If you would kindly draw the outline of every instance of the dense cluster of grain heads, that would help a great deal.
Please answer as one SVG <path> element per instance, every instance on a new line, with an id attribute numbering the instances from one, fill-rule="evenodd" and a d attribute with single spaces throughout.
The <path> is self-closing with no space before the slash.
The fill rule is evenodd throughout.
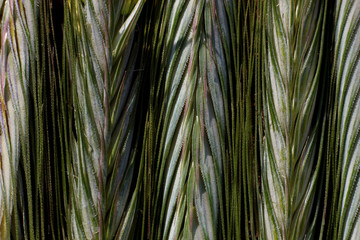
<path id="1" fill-rule="evenodd" d="M 0 0 L 0 239 L 66 239 L 73 240 L 152 239 L 335 239 L 359 239 L 360 232 L 360 0 L 66 0 Z"/>

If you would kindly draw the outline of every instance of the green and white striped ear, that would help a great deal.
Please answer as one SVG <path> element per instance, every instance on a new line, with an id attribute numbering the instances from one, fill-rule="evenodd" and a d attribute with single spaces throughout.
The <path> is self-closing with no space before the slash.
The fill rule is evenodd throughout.
<path id="1" fill-rule="evenodd" d="M 333 65 L 333 77 L 336 85 L 335 106 L 334 112 L 337 116 L 336 129 L 336 160 L 339 177 L 337 180 L 339 197 L 334 206 L 334 210 L 336 214 L 334 234 L 334 239 L 357 239 L 360 235 L 360 223 L 359 219 L 360 203 L 359 175 L 360 169 L 360 143 L 359 139 L 360 125 L 360 47 L 360 0 L 353 0 L 351 1 L 336 1 L 335 16 L 335 55 Z"/>
<path id="2" fill-rule="evenodd" d="M 160 117 L 163 121 L 157 124 L 161 137 L 159 149 L 160 168 L 156 169 L 157 181 L 157 189 L 163 189 L 155 201 L 161 200 L 160 223 L 157 231 L 157 236 L 164 239 L 184 238 L 195 239 L 216 239 L 219 231 L 219 225 L 224 231 L 224 226 L 220 219 L 224 217 L 223 207 L 220 206 L 223 182 L 223 166 L 225 159 L 225 143 L 227 122 L 229 118 L 226 114 L 229 73 L 230 46 L 229 33 L 229 27 L 226 9 L 230 5 L 221 1 L 194 1 L 176 0 L 165 3 L 163 11 L 163 16 L 166 20 L 161 23 L 161 29 L 165 32 L 162 56 L 160 60 L 160 68 L 159 81 L 164 82 L 164 89 L 160 88 L 164 97 L 161 107 L 164 113 Z"/>
<path id="3" fill-rule="evenodd" d="M 18 176 L 18 166 L 23 159 L 28 159 L 27 151 L 29 146 L 28 133 L 29 98 L 30 86 L 33 80 L 30 73 L 31 69 L 31 63 L 36 58 L 34 32 L 36 28 L 36 21 L 34 16 L 37 6 L 27 1 L 23 2 L 22 1 L 1 1 L 0 5 L 1 15 L 1 39 L 0 60 L 1 78 L 0 101 L 0 121 L 1 127 L 0 137 L 1 145 L 0 178 L 1 189 L 0 198 L 0 230 L 2 239 L 9 239 L 13 220 L 13 210 L 16 200 Z"/>
<path id="4" fill-rule="evenodd" d="M 322 50 L 325 2 L 319 0 L 309 1 L 266 0 L 266 20 L 265 51 L 266 55 L 265 66 L 266 77 L 263 84 L 265 88 L 263 102 L 265 119 L 264 130 L 265 130 L 261 163 L 262 187 L 262 210 L 261 223 L 263 228 L 261 234 L 264 239 L 300 239 L 313 235 L 312 223 L 317 220 L 311 219 L 319 203 L 320 199 L 315 198 L 316 191 L 320 187 L 319 174 L 318 148 L 321 134 L 320 130 L 321 118 L 313 110 L 320 105 L 318 101 L 320 72 L 322 64 Z"/>
<path id="5" fill-rule="evenodd" d="M 75 239 L 127 239 L 134 226 L 132 224 L 137 204 L 137 195 L 138 187 L 132 190 L 132 184 L 135 179 L 134 169 L 135 131 L 135 117 L 139 95 L 140 76 L 136 71 L 140 43 L 136 39 L 134 30 L 145 1 L 94 1 L 88 0 L 83 2 L 79 1 L 72 1 L 68 10 L 75 24 L 68 28 L 76 38 L 72 49 L 73 53 L 71 71 L 75 74 L 71 80 L 74 84 L 73 93 L 75 130 L 72 134 L 72 162 L 68 167 L 70 173 L 69 179 L 71 183 L 71 213 L 69 217 L 71 221 L 71 236 Z"/>

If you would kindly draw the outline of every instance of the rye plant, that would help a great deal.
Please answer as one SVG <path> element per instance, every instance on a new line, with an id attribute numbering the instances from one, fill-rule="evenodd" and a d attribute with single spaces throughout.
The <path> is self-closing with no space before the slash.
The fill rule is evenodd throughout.
<path id="1" fill-rule="evenodd" d="M 74 115 L 75 128 L 70 139 L 71 162 L 68 166 L 70 190 L 69 201 L 70 212 L 67 221 L 71 221 L 68 231 L 70 239 L 127 239 L 133 226 L 132 222 L 134 218 L 137 201 L 137 188 L 133 189 L 132 184 L 134 175 L 134 139 L 135 117 L 139 88 L 140 79 L 135 67 L 140 47 L 138 42 L 134 39 L 136 22 L 144 4 L 143 0 L 137 1 L 68 1 L 66 9 L 70 18 L 70 26 L 66 29 L 70 32 L 69 63 L 71 67 L 70 81 L 74 84 L 71 86 Z"/>
<path id="2" fill-rule="evenodd" d="M 30 109 L 33 105 L 30 102 L 29 95 L 37 92 L 36 87 L 36 65 L 35 61 L 38 56 L 37 47 L 37 28 L 36 15 L 39 10 L 38 5 L 36 1 L 11 1 L 5 0 L 0 2 L 0 14 L 1 20 L 0 31 L 1 35 L 0 56 L 1 81 L 0 100 L 1 118 L 0 116 L 1 128 L 0 137 L 1 141 L 0 182 L 1 189 L 0 194 L 0 239 L 10 239 L 10 234 L 12 231 L 16 238 L 21 238 L 25 235 L 31 239 L 35 239 L 32 199 L 33 201 L 33 195 L 31 187 L 31 173 L 30 167 L 31 163 L 29 130 L 30 122 L 29 124 Z M 26 207 L 20 204 L 20 209 L 22 213 L 17 214 L 17 204 L 25 201 L 28 202 Z M 24 176 L 19 174 L 19 168 L 20 164 L 24 172 Z M 22 227 L 19 218 L 24 220 Z M 39 117 L 36 112 L 33 116 Z"/>
<path id="3" fill-rule="evenodd" d="M 332 180 L 329 186 L 333 186 L 333 191 L 329 190 L 332 201 L 331 209 L 329 212 L 331 229 L 328 230 L 327 237 L 334 239 L 357 239 L 360 233 L 359 211 L 360 207 L 359 203 L 360 199 L 359 190 L 359 171 L 360 149 L 359 137 L 360 121 L 359 92 L 360 94 L 360 66 L 359 62 L 360 56 L 360 43 L 359 39 L 360 29 L 360 1 L 336 1 L 334 9 L 334 56 L 332 64 L 331 100 L 333 101 L 331 105 L 330 130 L 329 150 L 328 159 L 329 159 L 328 170 Z"/>
<path id="4" fill-rule="evenodd" d="M 322 124 L 319 109 L 321 102 L 318 98 L 320 91 L 319 86 L 322 63 L 324 32 L 325 1 L 304 1 L 268 0 L 265 4 L 265 24 L 264 45 L 266 57 L 265 64 L 265 72 L 263 80 L 263 92 L 264 132 L 262 141 L 261 162 L 261 210 L 260 214 L 261 222 L 261 239 L 298 239 L 311 238 L 315 231 L 314 227 L 317 219 L 320 199 L 316 194 L 322 187 L 322 183 L 319 179 L 321 162 L 319 156 L 319 147 Z"/>

